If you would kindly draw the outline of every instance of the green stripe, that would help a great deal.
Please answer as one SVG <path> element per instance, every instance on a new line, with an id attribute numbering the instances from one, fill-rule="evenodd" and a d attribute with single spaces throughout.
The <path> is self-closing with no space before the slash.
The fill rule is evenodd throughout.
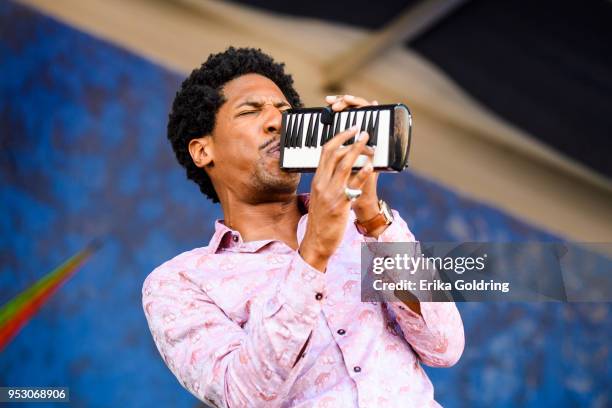
<path id="1" fill-rule="evenodd" d="M 92 253 L 91 248 L 88 247 L 73 256 L 49 273 L 37 281 L 37 282 L 5 304 L 0 310 L 0 327 L 4 325 L 8 320 L 26 306 L 33 299 L 51 285 L 61 281 L 63 277 L 78 267 Z"/>

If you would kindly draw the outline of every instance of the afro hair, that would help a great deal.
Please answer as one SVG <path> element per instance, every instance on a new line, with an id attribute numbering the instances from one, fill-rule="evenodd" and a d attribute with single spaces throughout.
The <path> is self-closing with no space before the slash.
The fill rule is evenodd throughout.
<path id="1" fill-rule="evenodd" d="M 292 76 L 284 72 L 284 63 L 277 63 L 268 55 L 264 53 L 259 49 L 230 47 L 226 51 L 210 55 L 200 68 L 194 70 L 183 82 L 174 99 L 169 116 L 167 135 L 178 161 L 186 170 L 186 177 L 197 183 L 202 193 L 215 203 L 219 202 L 218 196 L 207 173 L 203 169 L 196 166 L 192 159 L 188 150 L 188 144 L 192 139 L 210 135 L 214 129 L 216 116 L 219 109 L 225 101 L 222 89 L 225 84 L 233 79 L 246 74 L 255 73 L 267 77 L 277 85 L 293 108 L 302 106 L 300 98 L 293 86 Z"/>

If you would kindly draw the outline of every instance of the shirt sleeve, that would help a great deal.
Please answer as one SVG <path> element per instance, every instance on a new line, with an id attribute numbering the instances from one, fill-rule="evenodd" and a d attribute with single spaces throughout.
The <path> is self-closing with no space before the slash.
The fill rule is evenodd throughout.
<path id="1" fill-rule="evenodd" d="M 285 277 L 278 287 L 276 294 L 260 307 L 251 309 L 248 332 L 226 316 L 204 291 L 177 268 L 164 269 L 163 265 L 150 274 L 143 284 L 142 299 L 145 315 L 156 346 L 167 365 L 183 386 L 200 400 L 217 407 L 279 406 L 296 378 L 301 362 L 297 362 L 300 352 L 308 342 L 321 310 L 320 300 L 325 297 L 325 275 L 313 268 L 296 253 L 290 263 Z"/>
<path id="2" fill-rule="evenodd" d="M 464 348 L 464 332 L 462 320 L 454 302 L 420 302 L 421 316 L 414 312 L 401 302 L 389 302 L 388 305 L 393 311 L 406 340 L 412 347 L 423 363 L 433 367 L 449 367 L 455 364 L 461 356 Z"/>
<path id="3" fill-rule="evenodd" d="M 458 361 L 462 354 L 465 342 L 463 325 L 461 317 L 454 302 L 420 302 L 421 315 L 417 314 L 401 302 L 386 302 L 394 314 L 405 338 L 420 358 L 423 363 L 435 367 L 448 367 L 453 365 Z M 415 238 L 405 222 L 394 209 L 394 222 L 373 242 L 416 242 Z"/>

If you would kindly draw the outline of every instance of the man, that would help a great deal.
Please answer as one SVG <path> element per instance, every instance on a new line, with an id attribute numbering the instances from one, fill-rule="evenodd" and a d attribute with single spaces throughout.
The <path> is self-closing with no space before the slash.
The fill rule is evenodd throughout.
<path id="1" fill-rule="evenodd" d="M 182 254 L 158 267 L 146 279 L 143 288 L 143 305 L 152 335 L 163 359 L 182 385 L 200 400 L 218 407 L 414 407 L 435 406 L 432 385 L 419 363 L 447 367 L 458 361 L 464 346 L 463 325 L 453 303 L 383 302 L 360 302 L 360 244 L 365 241 L 414 241 L 414 237 L 396 211 L 392 219 L 382 214 L 376 191 L 377 176 L 371 166 L 372 150 L 365 144 L 369 136 L 354 129 L 340 133 L 325 145 L 308 197 L 296 195 L 300 174 L 282 172 L 279 167 L 279 143 L 282 111 L 302 104 L 282 66 L 257 49 L 230 49 L 212 56 L 186 79 L 176 96 L 169 119 L 168 136 L 179 161 L 204 194 L 222 205 L 224 220 L 216 222 L 214 234 L 208 245 Z M 325 99 L 335 111 L 369 104 L 364 99 L 347 95 Z M 368 164 L 353 175 L 350 168 L 360 154 L 369 158 Z M 355 135 L 359 141 L 347 147 L 342 143 Z M 355 199 L 357 189 L 364 193 Z"/>

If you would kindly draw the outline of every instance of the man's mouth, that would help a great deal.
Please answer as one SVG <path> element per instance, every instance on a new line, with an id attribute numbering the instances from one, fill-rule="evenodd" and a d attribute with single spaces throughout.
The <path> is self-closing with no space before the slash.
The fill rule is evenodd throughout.
<path id="1" fill-rule="evenodd" d="M 272 143 L 266 150 L 266 154 L 270 155 L 277 158 L 280 157 L 280 141 L 279 141 Z"/>

